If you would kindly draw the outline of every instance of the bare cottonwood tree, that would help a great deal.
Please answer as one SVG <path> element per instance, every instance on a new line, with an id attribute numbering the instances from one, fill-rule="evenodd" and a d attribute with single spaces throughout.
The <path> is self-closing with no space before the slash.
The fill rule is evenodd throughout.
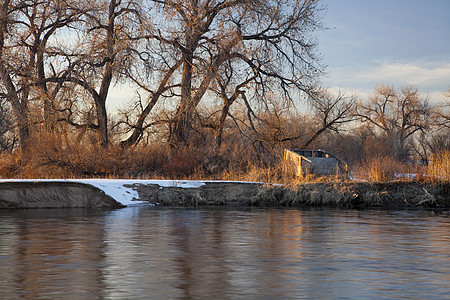
<path id="1" fill-rule="evenodd" d="M 255 86 L 257 75 L 257 69 L 251 74 L 245 74 L 246 76 L 239 74 L 240 71 L 234 61 L 228 61 L 222 65 L 220 69 L 216 74 L 214 81 L 211 85 L 210 89 L 222 103 L 221 107 L 217 107 L 215 114 L 218 116 L 202 126 L 210 127 L 214 132 L 214 138 L 212 150 L 213 153 L 217 153 L 221 147 L 223 134 L 225 123 L 230 114 L 230 111 L 234 103 L 240 100 L 247 106 L 248 119 L 251 125 L 252 121 L 252 110 L 246 94 L 250 94 Z"/>
<path id="2" fill-rule="evenodd" d="M 57 0 L 40 1 L 36 0 L 20 1 L 4 0 L 2 8 L 0 24 L 1 28 L 0 33 L 0 74 L 4 92 L 4 97 L 9 100 L 13 109 L 18 125 L 21 149 L 25 151 L 29 145 L 30 127 L 30 106 L 33 101 L 34 115 L 42 113 L 43 124 L 51 124 L 50 119 L 55 98 L 61 88 L 61 84 L 53 84 L 54 80 L 49 80 L 52 75 L 50 69 L 54 70 L 50 57 L 55 60 L 57 39 L 56 35 L 73 23 L 78 22 L 79 12 L 74 3 L 69 1 Z"/>
<path id="3" fill-rule="evenodd" d="M 15 130 L 14 122 L 14 118 L 12 112 L 10 108 L 10 103 L 4 98 L 0 98 L 0 152 L 7 151 L 12 151 L 16 145 L 18 139 Z"/>
<path id="4" fill-rule="evenodd" d="M 427 100 L 421 97 L 418 90 L 411 87 L 406 87 L 398 90 L 391 86 L 385 85 L 376 87 L 374 95 L 370 97 L 367 102 L 361 102 L 357 107 L 356 115 L 363 121 L 374 127 L 388 138 L 395 158 L 401 161 L 407 158 L 409 153 L 407 146 L 407 142 L 418 132 L 422 132 L 428 129 L 430 124 L 431 108 Z"/>
<path id="5" fill-rule="evenodd" d="M 290 106 L 282 107 L 272 107 L 268 106 L 263 118 L 255 116 L 254 125 L 250 124 L 257 137 L 258 140 L 268 144 L 294 144 L 303 148 L 307 148 L 322 135 L 328 132 L 339 134 L 343 130 L 343 126 L 356 120 L 353 114 L 355 109 L 356 95 L 348 96 L 340 92 L 336 95 L 325 89 L 320 89 L 310 95 L 309 104 L 311 110 L 311 114 L 302 115 L 294 110 L 289 110 Z M 251 121 L 251 115 L 247 118 Z M 309 118 L 309 122 L 305 121 Z"/>
<path id="6" fill-rule="evenodd" d="M 145 36 L 148 41 L 146 48 L 139 52 L 140 58 L 144 58 L 152 64 L 163 61 L 165 67 L 158 66 L 152 78 L 158 78 L 159 84 L 154 84 L 149 91 L 148 105 L 144 108 L 138 122 L 134 123 L 134 132 L 124 145 L 131 145 L 142 132 L 144 121 L 160 97 L 168 92 L 172 97 L 179 99 L 171 125 L 170 143 L 176 147 L 188 144 L 195 109 L 204 98 L 208 98 L 212 85 L 217 82 L 217 76 L 231 64 L 240 71 L 232 74 L 241 77 L 233 79 L 233 84 L 227 86 L 228 99 L 233 99 L 244 92 L 244 85 L 251 85 L 256 99 L 267 90 L 279 89 L 280 96 L 289 99 L 296 92 L 301 91 L 308 92 L 314 85 L 314 81 L 321 72 L 319 61 L 314 51 L 316 44 L 309 34 L 320 27 L 319 21 L 321 8 L 318 1 L 301 0 L 285 1 L 278 0 L 264 1 L 232 0 L 210 1 L 154 0 L 149 2 L 149 13 L 152 17 L 147 26 Z M 165 55 L 149 50 L 157 47 L 165 50 Z"/>
<path id="7" fill-rule="evenodd" d="M 428 162 L 429 158 L 444 150 L 450 150 L 450 138 L 449 140 L 450 132 L 450 90 L 446 93 L 444 93 L 444 98 L 442 102 L 437 102 L 431 111 L 431 116 L 430 129 L 426 132 L 421 134 L 417 141 L 416 146 L 414 149 L 416 154 L 420 157 L 423 162 Z"/>
<path id="8" fill-rule="evenodd" d="M 2 0 L 0 15 L 0 73 L 2 84 L 2 96 L 10 101 L 12 107 L 17 119 L 20 145 L 22 152 L 26 152 L 28 146 L 30 133 L 29 129 L 28 112 L 28 98 L 26 94 L 26 90 L 19 91 L 20 87 L 16 86 L 16 82 L 14 80 L 14 73 L 9 67 L 10 57 L 8 57 L 9 52 L 6 48 L 10 48 L 9 41 L 10 36 L 9 31 L 17 17 L 17 11 L 22 7 L 18 1 L 8 0 Z"/>
<path id="9" fill-rule="evenodd" d="M 85 92 L 93 101 L 96 112 L 97 124 L 87 124 L 87 127 L 96 129 L 99 133 L 99 145 L 105 148 L 109 145 L 108 122 L 108 116 L 106 108 L 106 104 L 109 92 L 114 80 L 119 78 L 124 68 L 129 66 L 124 66 L 131 39 L 130 32 L 134 29 L 133 25 L 134 23 L 133 19 L 135 15 L 139 14 L 139 5 L 136 1 L 130 0 L 110 0 L 105 2 L 97 1 L 92 1 L 93 6 L 88 10 L 82 11 L 85 23 L 83 39 L 78 49 L 74 49 L 75 60 L 71 64 L 71 71 L 61 80 L 73 82 Z M 70 54 L 66 58 L 71 59 Z"/>
<path id="10" fill-rule="evenodd" d="M 314 112 L 314 117 L 320 121 L 317 129 L 311 137 L 303 143 L 302 148 L 307 149 L 311 143 L 326 131 L 331 131 L 338 133 L 343 125 L 352 122 L 356 120 L 355 116 L 353 115 L 356 102 L 356 95 L 347 96 L 339 91 L 336 96 L 325 90 L 321 90 L 320 92 L 312 96 L 310 104 Z"/>
<path id="11" fill-rule="evenodd" d="M 445 93 L 444 94 L 445 99 L 440 103 L 437 105 L 437 109 L 434 112 L 434 116 L 436 119 L 438 126 L 448 128 L 450 128 L 450 87 L 449 90 Z"/>

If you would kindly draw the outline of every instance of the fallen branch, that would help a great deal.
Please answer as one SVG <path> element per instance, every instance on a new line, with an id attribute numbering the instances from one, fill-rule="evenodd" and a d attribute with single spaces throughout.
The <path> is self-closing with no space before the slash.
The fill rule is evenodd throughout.
<path id="1" fill-rule="evenodd" d="M 424 187 L 423 190 L 424 190 L 426 199 L 424 199 L 415 204 L 415 206 L 420 206 L 425 204 L 429 205 L 427 204 L 437 205 L 437 202 L 434 196 L 429 193 Z"/>

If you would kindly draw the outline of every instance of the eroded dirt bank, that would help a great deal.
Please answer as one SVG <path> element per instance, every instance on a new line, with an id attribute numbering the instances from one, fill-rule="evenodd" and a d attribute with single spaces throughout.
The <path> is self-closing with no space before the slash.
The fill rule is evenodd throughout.
<path id="1" fill-rule="evenodd" d="M 161 188 L 157 185 L 136 185 L 132 187 L 138 191 L 140 200 L 144 200 L 154 204 L 174 206 L 226 205 L 237 206 L 328 206 L 348 208 L 398 208 L 427 207 L 450 208 L 450 185 L 428 185 L 423 183 L 409 182 L 404 182 L 377 184 L 350 182 L 328 183 L 311 183 L 303 184 L 295 188 L 289 188 L 281 186 L 269 186 L 253 183 L 205 182 L 207 183 L 199 188 L 184 189 L 175 187 Z"/>
<path id="2" fill-rule="evenodd" d="M 226 182 L 205 182 L 205 184 L 198 188 L 192 188 L 170 187 L 161 188 L 159 185 L 153 184 L 146 185 L 138 184 L 131 186 L 138 192 L 140 200 L 147 201 L 151 203 L 160 205 L 179 206 L 219 205 L 251 205 L 256 196 L 259 194 L 260 190 L 264 188 L 262 184 L 254 183 Z"/>
<path id="3" fill-rule="evenodd" d="M 124 206 L 97 188 L 86 184 L 69 182 L 0 182 L 0 208 L 82 208 L 120 208 Z"/>
<path id="4" fill-rule="evenodd" d="M 379 184 L 348 182 L 307 183 L 294 187 L 286 187 L 278 185 L 265 185 L 256 183 L 222 182 L 205 182 L 203 186 L 193 188 L 173 187 L 163 187 L 157 184 L 146 184 L 140 183 L 126 184 L 122 186 L 137 192 L 136 200 L 144 201 L 152 204 L 168 206 L 192 206 L 215 205 L 238 206 L 327 206 L 347 208 L 397 208 L 430 207 L 450 209 L 450 185 L 431 185 L 419 182 L 402 182 Z M 125 206 L 120 203 L 123 199 L 114 199 L 106 194 L 101 190 L 88 184 L 76 182 L 60 182 L 56 181 L 46 182 L 17 181 L 19 182 L 0 182 L 0 208 L 65 208 L 75 207 L 98 208 L 119 208 Z"/>

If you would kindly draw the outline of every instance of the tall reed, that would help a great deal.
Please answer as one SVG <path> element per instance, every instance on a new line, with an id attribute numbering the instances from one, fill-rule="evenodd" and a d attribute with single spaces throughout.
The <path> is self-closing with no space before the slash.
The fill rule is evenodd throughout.
<path id="1" fill-rule="evenodd" d="M 409 172 L 408 166 L 397 161 L 393 158 L 388 156 L 381 156 L 365 160 L 362 163 L 359 167 L 355 169 L 354 174 L 356 178 L 364 180 L 371 182 L 388 182 L 399 179 L 399 174 L 404 174 Z"/>
<path id="2" fill-rule="evenodd" d="M 428 172 L 428 177 L 431 181 L 436 182 L 443 182 L 450 183 L 450 150 L 444 150 L 437 153 L 434 157 L 433 161 L 429 165 L 427 170 Z"/>

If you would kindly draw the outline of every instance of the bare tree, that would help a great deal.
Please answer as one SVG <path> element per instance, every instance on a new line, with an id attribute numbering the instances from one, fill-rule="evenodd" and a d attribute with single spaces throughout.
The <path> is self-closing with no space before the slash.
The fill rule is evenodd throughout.
<path id="1" fill-rule="evenodd" d="M 2 8 L 0 24 L 0 75 L 4 90 L 3 96 L 9 100 L 13 109 L 18 125 L 21 149 L 25 152 L 28 146 L 30 133 L 30 114 L 29 107 L 32 101 L 35 109 L 34 114 L 42 112 L 44 123 L 49 124 L 54 99 L 61 88 L 61 84 L 52 84 L 53 80 L 49 80 L 50 72 L 45 71 L 46 67 L 56 70 L 48 59 L 57 53 L 55 46 L 55 36 L 60 30 L 67 29 L 70 24 L 77 22 L 80 15 L 74 4 L 69 1 L 56 0 L 46 1 L 39 1 L 35 0 L 23 1 L 4 0 Z"/>
<path id="2" fill-rule="evenodd" d="M 250 89 L 255 86 L 255 81 L 257 77 L 257 70 L 247 76 L 235 75 L 239 72 L 233 64 L 233 61 L 227 61 L 216 74 L 213 82 L 210 87 L 211 91 L 222 101 L 222 107 L 218 107 L 218 110 L 216 114 L 218 117 L 214 120 L 203 125 L 204 126 L 212 128 L 214 132 L 214 140 L 212 150 L 213 153 L 217 153 L 221 146 L 223 133 L 226 120 L 234 103 L 240 99 L 241 99 L 247 108 L 248 118 L 251 125 L 252 123 L 252 109 L 245 93 L 251 93 Z"/>
<path id="3" fill-rule="evenodd" d="M 434 116 L 436 119 L 438 126 L 448 128 L 450 128 L 450 87 L 449 90 L 443 95 L 448 99 L 446 99 L 437 105 L 437 109 L 435 110 L 434 111 Z"/>
<path id="4" fill-rule="evenodd" d="M 426 133 L 422 133 L 417 139 L 414 151 L 420 157 L 423 162 L 427 163 L 430 157 L 445 149 L 450 149 L 450 101 L 444 98 L 444 101 L 437 103 L 430 112 L 431 112 L 431 116 L 430 129 Z M 444 97 L 450 98 L 450 89 L 448 93 L 444 93 Z"/>
<path id="5" fill-rule="evenodd" d="M 22 90 L 23 98 L 19 93 L 19 87 L 16 87 L 14 80 L 14 75 L 8 67 L 9 59 L 7 56 L 8 52 L 6 51 L 5 47 L 9 46 L 7 41 L 9 37 L 8 33 L 8 29 L 11 28 L 12 24 L 15 20 L 17 12 L 20 8 L 20 4 L 10 0 L 3 0 L 1 4 L 0 21 L 0 74 L 2 82 L 3 97 L 7 99 L 11 104 L 17 119 L 20 143 L 20 146 L 23 152 L 26 152 L 28 144 L 29 134 L 28 107 L 26 90 Z"/>
<path id="6" fill-rule="evenodd" d="M 430 125 L 431 108 L 427 100 L 422 98 L 417 89 L 409 87 L 402 88 L 400 91 L 391 86 L 377 86 L 374 95 L 370 97 L 366 103 L 358 103 L 356 114 L 362 122 L 366 122 L 375 127 L 388 138 L 395 158 L 401 161 L 407 158 L 409 154 L 407 143 L 416 133 L 426 131 Z"/>
<path id="7" fill-rule="evenodd" d="M 143 121 L 160 97 L 164 97 L 164 92 L 169 92 L 172 98 L 180 99 L 173 117 L 169 141 L 174 146 L 187 145 L 195 109 L 204 97 L 209 94 L 211 87 L 217 78 L 217 74 L 223 71 L 231 63 L 234 69 L 240 69 L 232 75 L 241 77 L 233 80 L 234 84 L 227 87 L 227 93 L 231 99 L 244 92 L 244 86 L 238 87 L 245 81 L 261 94 L 268 90 L 279 89 L 282 96 L 288 99 L 299 90 L 309 92 L 314 85 L 314 81 L 321 72 L 321 67 L 314 51 L 316 44 L 309 34 L 321 26 L 319 22 L 321 8 L 317 1 L 255 1 L 241 0 L 207 1 L 153 0 L 150 12 L 154 18 L 145 26 L 148 44 L 138 55 L 155 65 L 155 61 L 163 61 L 166 67 L 157 66 L 156 71 L 159 75 L 154 75 L 161 84 L 154 84 L 149 91 L 148 105 L 139 119 L 130 138 L 122 144 L 129 145 L 138 139 L 134 138 L 142 133 Z M 158 48 L 166 50 L 164 55 L 147 50 Z"/>
<path id="8" fill-rule="evenodd" d="M 10 108 L 9 102 L 5 98 L 0 98 L 0 152 L 13 150 L 18 140 L 15 130 L 13 115 Z"/>
<path id="9" fill-rule="evenodd" d="M 134 29 L 134 16 L 139 13 L 139 6 L 135 1 L 119 0 L 110 0 L 106 2 L 91 2 L 95 5 L 80 12 L 84 15 L 85 30 L 77 49 L 72 49 L 72 53 L 67 53 L 66 58 L 69 66 L 69 71 L 56 80 L 62 82 L 71 82 L 84 91 L 92 100 L 96 113 L 96 123 L 78 124 L 68 120 L 73 125 L 95 129 L 99 132 L 99 145 L 104 148 L 108 147 L 109 142 L 108 123 L 108 117 L 106 105 L 110 89 L 115 80 L 119 79 L 125 66 L 127 54 L 132 38 L 130 34 Z"/>
<path id="10" fill-rule="evenodd" d="M 144 84 L 145 80 L 135 77 L 136 75 L 128 70 L 126 72 L 128 77 L 142 90 L 148 93 L 147 101 L 144 105 L 140 97 L 132 110 L 140 109 L 139 115 L 135 118 L 130 120 L 128 112 L 121 115 L 125 117 L 119 122 L 127 125 L 131 130 L 131 134 L 124 140 L 119 143 L 123 148 L 127 148 L 136 144 L 141 138 L 146 128 L 161 122 L 153 122 L 147 123 L 147 118 L 154 108 L 160 99 L 167 92 L 178 86 L 178 84 L 171 84 L 171 80 L 174 73 L 181 65 L 181 60 L 177 61 L 173 66 L 168 67 L 168 70 L 163 70 L 164 76 L 157 86 L 154 89 L 149 85 Z M 169 93 L 169 97 L 174 95 L 170 92 Z"/>
<path id="11" fill-rule="evenodd" d="M 323 90 L 316 95 L 312 96 L 314 98 L 309 102 L 315 113 L 315 118 L 320 120 L 319 126 L 315 133 L 302 145 L 302 149 L 307 149 L 311 143 L 327 130 L 338 133 L 343 125 L 355 121 L 356 119 L 353 115 L 356 102 L 356 95 L 347 96 L 343 93 L 339 92 L 337 96 L 334 96 L 325 90 Z"/>

